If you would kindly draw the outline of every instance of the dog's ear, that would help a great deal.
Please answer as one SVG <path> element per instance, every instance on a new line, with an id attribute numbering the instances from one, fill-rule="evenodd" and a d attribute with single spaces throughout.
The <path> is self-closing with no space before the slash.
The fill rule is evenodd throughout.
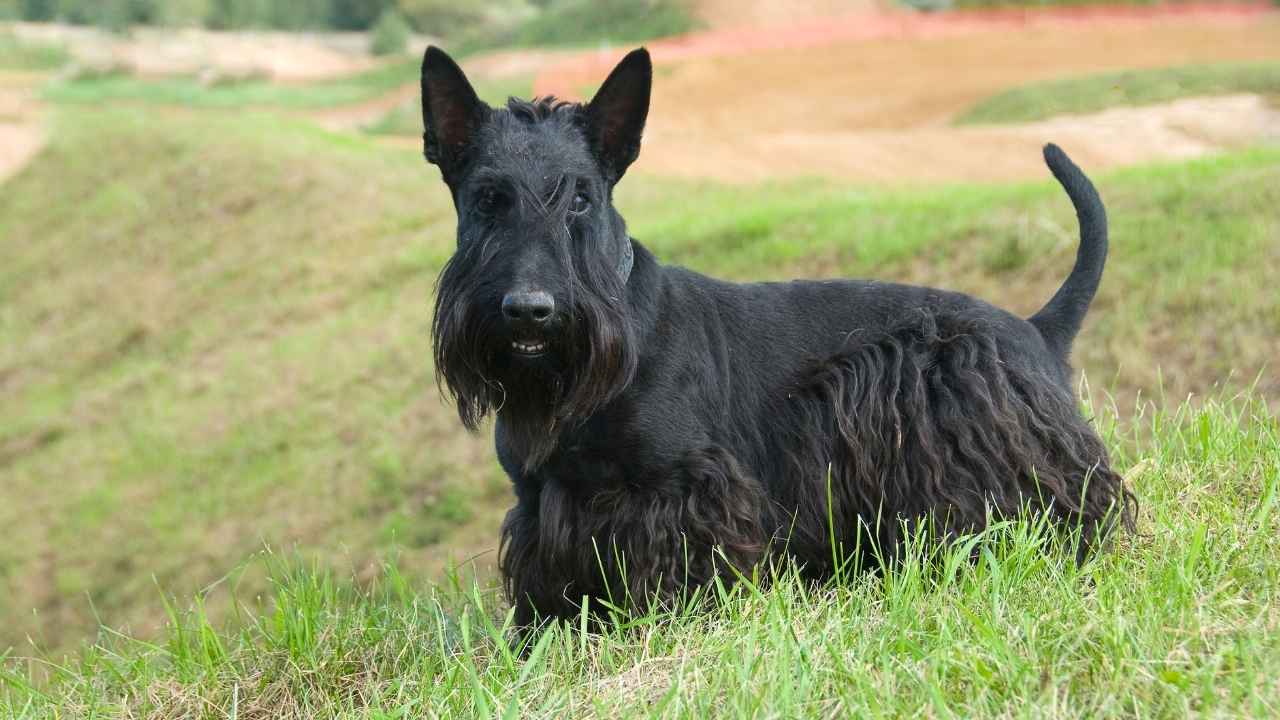
<path id="1" fill-rule="evenodd" d="M 639 48 L 631 52 L 615 67 L 586 108 L 586 128 L 591 146 L 610 180 L 616 183 L 639 154 L 641 137 L 649 108 L 652 79 L 652 66 L 648 50 Z"/>
<path id="2" fill-rule="evenodd" d="M 486 119 L 490 111 L 489 107 L 479 99 L 462 71 L 449 55 L 435 46 L 429 46 L 425 53 L 421 71 L 422 107 L 424 127 L 424 153 L 427 161 L 439 165 L 447 182 L 465 162 L 465 154 L 475 132 Z"/>

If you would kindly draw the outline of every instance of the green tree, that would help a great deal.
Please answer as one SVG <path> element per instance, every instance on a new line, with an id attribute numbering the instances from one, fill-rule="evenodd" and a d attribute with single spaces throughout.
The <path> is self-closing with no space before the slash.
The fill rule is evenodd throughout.
<path id="1" fill-rule="evenodd" d="M 127 0 L 102 0 L 96 11 L 94 21 L 101 29 L 115 33 L 127 33 L 131 25 L 130 8 Z"/>
<path id="2" fill-rule="evenodd" d="M 157 0 L 98 0 L 89 11 L 86 19 L 111 32 L 125 32 L 133 25 L 154 23 L 158 19 Z"/>
<path id="3" fill-rule="evenodd" d="M 348 30 L 364 30 L 370 28 L 385 8 L 395 5 L 393 0 L 331 0 L 330 23 L 335 29 Z"/>
<path id="4" fill-rule="evenodd" d="M 211 0 L 205 23 L 210 29 L 221 30 L 240 29 L 265 24 L 267 6 L 264 0 Z"/>
<path id="5" fill-rule="evenodd" d="M 52 4 L 56 4 L 56 19 L 73 24 L 94 24 L 100 16 L 99 0 L 57 0 Z"/>
<path id="6" fill-rule="evenodd" d="M 294 30 L 329 27 L 333 14 L 336 0 L 210 0 L 205 24 L 212 29 L 236 29 L 254 27 Z"/>
<path id="7" fill-rule="evenodd" d="M 56 0 L 21 0 L 21 16 L 23 20 L 38 22 L 50 21 L 55 19 L 58 10 Z"/>
<path id="8" fill-rule="evenodd" d="M 420 32 L 439 37 L 444 36 L 453 36 L 472 30 L 484 21 L 484 13 L 479 3 L 459 0 L 400 0 L 399 7 L 412 26 Z"/>
<path id="9" fill-rule="evenodd" d="M 398 54 L 403 54 L 407 49 L 412 29 L 402 14 L 395 7 L 387 7 L 379 17 L 372 30 L 370 48 L 372 54 L 380 56 Z"/>
<path id="10" fill-rule="evenodd" d="M 270 0 L 270 6 L 268 10 L 267 24 L 271 27 L 279 29 L 292 30 L 322 28 L 328 26 L 331 4 L 331 0 Z"/>
<path id="11" fill-rule="evenodd" d="M 163 25 L 177 27 L 186 27 L 203 24 L 208 16 L 210 9 L 209 0 L 164 0 L 157 4 L 157 15 L 155 22 Z"/>

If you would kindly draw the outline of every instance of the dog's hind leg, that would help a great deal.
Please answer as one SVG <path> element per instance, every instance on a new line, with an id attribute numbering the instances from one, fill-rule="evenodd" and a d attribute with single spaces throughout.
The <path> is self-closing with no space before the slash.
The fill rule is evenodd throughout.
<path id="1" fill-rule="evenodd" d="M 1105 447 L 1076 407 L 1074 398 L 1048 375 L 1022 358 L 1005 357 L 997 331 L 987 321 L 957 313 L 936 313 L 869 340 L 824 362 L 793 395 L 788 425 L 796 428 L 792 458 L 812 458 L 793 467 L 810 497 L 824 497 L 815 484 L 830 481 L 838 513 L 861 518 L 861 526 L 873 528 L 881 555 L 896 556 L 901 524 L 925 520 L 948 536 L 983 530 L 990 516 L 1014 517 L 1025 509 L 1048 513 L 1063 526 L 1080 526 L 1082 558 L 1117 520 L 1131 526 L 1133 500 L 1117 473 L 1110 468 Z"/>

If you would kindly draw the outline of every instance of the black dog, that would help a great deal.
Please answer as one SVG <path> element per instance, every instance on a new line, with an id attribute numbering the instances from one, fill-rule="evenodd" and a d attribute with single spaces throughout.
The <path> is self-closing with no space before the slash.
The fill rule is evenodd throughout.
<path id="1" fill-rule="evenodd" d="M 458 66 L 442 50 L 430 48 L 422 66 L 425 156 L 439 166 L 458 212 L 457 250 L 440 275 L 433 327 L 436 366 L 469 430 L 495 414 L 497 454 L 518 498 L 503 526 L 501 569 L 520 624 L 577 614 L 584 598 L 644 605 L 752 568 L 774 547 L 816 579 L 833 573 L 833 543 L 893 557 L 908 530 L 923 521 L 947 534 L 969 532 L 1030 507 L 1081 531 L 1080 552 L 1087 553 L 1117 521 L 1132 525 L 1133 503 L 1099 439 L 1079 412 L 1070 384 L 1068 353 L 1102 275 L 1107 245 L 1105 211 L 1091 183 L 1058 147 L 1046 146 L 1044 158 L 1078 210 L 1082 240 L 1073 272 L 1047 305 L 1027 321 L 961 293 L 868 281 L 731 284 L 660 263 L 629 235 L 611 201 L 613 188 L 638 154 L 651 88 L 651 62 L 642 48 L 621 61 L 589 104 L 511 99 L 503 110 L 481 103 Z"/>

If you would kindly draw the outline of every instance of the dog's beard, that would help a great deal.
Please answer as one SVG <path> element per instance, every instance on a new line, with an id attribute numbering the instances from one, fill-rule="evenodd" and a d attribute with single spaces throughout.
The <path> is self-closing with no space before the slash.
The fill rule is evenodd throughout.
<path id="1" fill-rule="evenodd" d="M 555 332 L 548 334 L 546 356 L 534 359 L 516 356 L 499 313 L 480 310 L 500 307 L 496 298 L 476 295 L 450 282 L 448 266 L 442 276 L 433 326 L 437 377 L 455 400 L 461 421 L 470 431 L 477 431 L 484 418 L 492 412 L 502 420 L 505 439 L 528 473 L 542 465 L 554 450 L 563 431 L 582 422 L 601 409 L 630 383 L 637 364 L 633 328 L 620 302 L 599 302 L 591 293 L 575 292 L 572 317 L 561 319 Z"/>

